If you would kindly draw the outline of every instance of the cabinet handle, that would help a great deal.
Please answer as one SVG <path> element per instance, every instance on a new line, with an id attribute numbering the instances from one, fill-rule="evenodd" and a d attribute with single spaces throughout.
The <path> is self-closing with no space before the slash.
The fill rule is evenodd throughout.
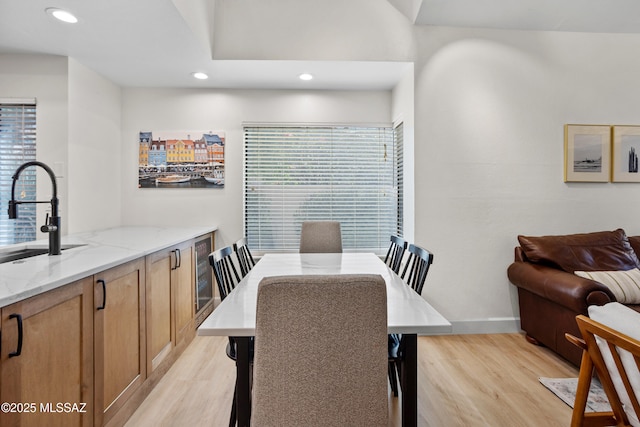
<path id="1" fill-rule="evenodd" d="M 176 270 L 181 267 L 181 253 L 180 249 L 176 249 L 171 251 L 171 253 L 173 253 L 175 258 L 175 262 L 173 268 L 172 266 L 171 270 Z"/>
<path id="2" fill-rule="evenodd" d="M 100 310 L 104 310 L 106 306 L 106 284 L 105 280 L 100 279 L 96 281 L 102 285 L 103 293 L 103 301 L 102 305 L 97 308 L 98 312 Z"/>
<path id="3" fill-rule="evenodd" d="M 23 339 L 23 327 L 22 316 L 19 314 L 12 313 L 9 317 L 9 319 L 16 318 L 17 322 L 18 330 L 18 343 L 16 351 L 9 353 L 8 357 L 10 358 L 18 356 L 20 356 L 22 347 Z"/>

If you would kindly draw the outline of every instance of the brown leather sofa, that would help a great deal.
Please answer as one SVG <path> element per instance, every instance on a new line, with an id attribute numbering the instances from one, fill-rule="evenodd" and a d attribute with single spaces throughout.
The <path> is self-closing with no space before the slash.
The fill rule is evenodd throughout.
<path id="1" fill-rule="evenodd" d="M 601 283 L 574 275 L 573 271 L 592 271 L 627 270 L 640 267 L 640 236 L 627 237 L 623 229 L 619 230 L 557 236 L 518 236 L 520 246 L 515 248 L 515 262 L 508 267 L 508 278 L 518 289 L 521 326 L 530 342 L 548 347 L 577 366 L 581 363 L 581 351 L 565 339 L 565 333 L 581 336 L 574 317 L 579 314 L 587 315 L 587 306 L 592 305 L 601 305 L 617 300 L 610 289 Z M 640 311 L 640 305 L 629 305 L 630 307 Z"/>

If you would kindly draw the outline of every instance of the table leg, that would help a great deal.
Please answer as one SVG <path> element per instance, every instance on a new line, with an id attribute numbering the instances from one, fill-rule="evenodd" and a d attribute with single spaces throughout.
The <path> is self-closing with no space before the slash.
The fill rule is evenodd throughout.
<path id="1" fill-rule="evenodd" d="M 401 365 L 401 379 L 402 401 L 402 427 L 413 427 L 417 426 L 417 334 L 402 334 L 401 345 L 402 358 Z"/>
<path id="2" fill-rule="evenodd" d="M 237 416 L 237 423 L 238 427 L 249 427 L 251 416 L 251 384 L 250 361 L 250 345 L 251 337 L 235 337 L 237 348 L 236 368 L 237 372 L 236 408 Z"/>

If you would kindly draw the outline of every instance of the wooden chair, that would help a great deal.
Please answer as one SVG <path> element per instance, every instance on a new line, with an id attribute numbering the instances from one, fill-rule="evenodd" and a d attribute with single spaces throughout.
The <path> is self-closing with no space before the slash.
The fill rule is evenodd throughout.
<path id="1" fill-rule="evenodd" d="M 231 245 L 213 252 L 209 256 L 209 262 L 213 270 L 218 286 L 221 301 L 225 299 L 230 292 L 234 289 L 239 282 L 240 278 L 234 265 L 231 257 L 234 249 Z M 235 362 L 237 358 L 237 346 L 233 337 L 229 337 L 229 341 L 226 348 L 226 353 L 229 358 Z M 234 387 L 234 392 L 229 426 L 231 427 L 236 425 L 237 416 L 236 411 L 236 391 Z"/>
<path id="2" fill-rule="evenodd" d="M 390 267 L 397 275 L 399 272 L 404 254 L 408 244 L 405 240 L 397 236 L 392 235 L 390 238 L 391 242 L 384 261 L 386 265 Z"/>
<path id="3" fill-rule="evenodd" d="M 409 287 L 421 295 L 427 275 L 434 258 L 433 254 L 427 250 L 413 244 L 409 244 L 408 247 L 409 256 L 401 277 Z M 398 379 L 401 374 L 401 361 L 402 357 L 401 338 L 400 334 L 390 334 L 388 341 L 388 349 L 389 353 L 388 362 L 388 374 L 391 387 L 394 396 L 398 396 L 399 383 Z"/>
<path id="4" fill-rule="evenodd" d="M 300 253 L 342 253 L 342 243 L 340 222 L 335 221 L 304 221 L 302 224 L 300 238 Z"/>
<path id="5" fill-rule="evenodd" d="M 298 426 L 315 427 L 372 426 L 388 427 L 388 403 L 386 379 L 386 355 L 387 325 L 386 284 L 380 275 L 306 275 L 295 276 L 266 277 L 259 284 L 257 302 L 252 409 L 251 424 L 263 427 Z"/>
<path id="6" fill-rule="evenodd" d="M 233 244 L 233 248 L 236 254 L 242 277 L 246 276 L 255 264 L 255 262 L 249 249 L 247 245 L 246 238 L 242 238 Z"/>
<path id="7" fill-rule="evenodd" d="M 571 427 L 586 426 L 639 426 L 640 405 L 638 401 L 640 390 L 640 314 L 618 303 L 611 303 L 601 307 L 590 306 L 589 313 L 592 318 L 581 315 L 576 316 L 576 320 L 582 336 L 581 340 L 566 333 L 567 339 L 583 349 L 583 353 L 571 423 Z M 590 385 L 594 370 L 602 384 L 612 409 L 610 412 L 585 412 Z M 621 331 L 606 325 L 620 326 L 627 331 Z M 632 333 L 634 337 L 628 335 L 623 332 Z M 593 318 L 605 322 L 601 323 Z"/>

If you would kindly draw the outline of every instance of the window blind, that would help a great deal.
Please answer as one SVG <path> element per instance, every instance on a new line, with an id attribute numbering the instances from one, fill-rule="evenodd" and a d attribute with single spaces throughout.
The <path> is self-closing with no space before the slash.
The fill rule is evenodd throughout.
<path id="1" fill-rule="evenodd" d="M 404 226 L 403 222 L 404 216 L 404 208 L 403 210 L 404 202 L 403 198 L 404 196 L 404 179 L 403 156 L 403 148 L 404 144 L 403 135 L 403 124 L 401 121 L 394 129 L 394 140 L 395 160 L 394 167 L 395 187 L 397 190 L 397 222 L 396 235 L 402 237 L 404 236 Z"/>
<path id="2" fill-rule="evenodd" d="M 278 125 L 244 125 L 245 154 L 244 199 L 245 207 L 244 214 L 245 232 L 250 248 L 259 252 L 270 251 L 298 251 L 301 223 L 306 220 L 336 220 L 341 223 L 343 246 L 344 250 L 384 253 L 388 246 L 390 235 L 398 232 L 399 201 L 397 176 L 399 156 L 395 149 L 393 128 L 389 126 L 358 126 L 326 125 L 318 126 Z"/>
<path id="3" fill-rule="evenodd" d="M 5 245 L 35 240 L 36 236 L 36 204 L 23 204 L 18 206 L 18 219 L 9 220 L 7 210 L 11 196 L 12 176 L 20 165 L 28 161 L 36 160 L 36 100 L 10 100 L 0 99 L 0 245 Z M 35 168 L 28 168 L 20 175 L 20 179 L 16 186 L 16 198 L 24 200 L 36 200 L 36 173 Z"/>

